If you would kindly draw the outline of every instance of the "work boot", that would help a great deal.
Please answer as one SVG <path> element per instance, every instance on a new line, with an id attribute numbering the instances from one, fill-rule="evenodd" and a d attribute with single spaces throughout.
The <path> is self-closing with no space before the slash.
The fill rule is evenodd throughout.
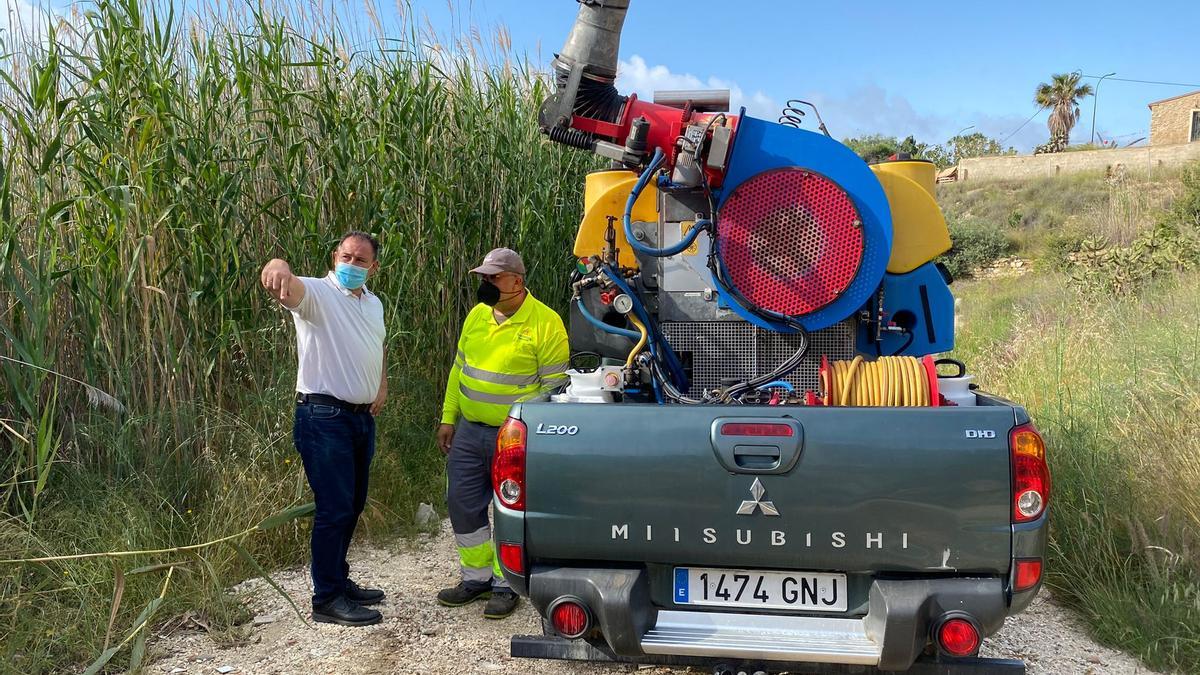
<path id="1" fill-rule="evenodd" d="M 488 619 L 502 619 L 512 614 L 518 605 L 519 599 L 516 593 L 508 589 L 497 589 L 493 591 L 484 611 L 484 617 Z"/>
<path id="2" fill-rule="evenodd" d="M 359 605 L 364 606 L 379 604 L 385 599 L 386 595 L 382 590 L 370 588 L 363 588 L 359 586 L 352 580 L 347 579 L 344 594 L 347 599 Z"/>
<path id="3" fill-rule="evenodd" d="M 382 618 L 381 613 L 375 610 L 365 608 L 349 600 L 344 596 L 339 596 L 333 600 L 313 607 L 312 617 L 315 622 L 336 624 L 346 626 L 365 626 L 379 623 Z"/>
<path id="4" fill-rule="evenodd" d="M 463 606 L 482 598 L 490 597 L 492 592 L 490 586 L 473 586 L 461 581 L 457 586 L 439 591 L 437 597 L 439 604 L 448 607 L 456 607 Z"/>

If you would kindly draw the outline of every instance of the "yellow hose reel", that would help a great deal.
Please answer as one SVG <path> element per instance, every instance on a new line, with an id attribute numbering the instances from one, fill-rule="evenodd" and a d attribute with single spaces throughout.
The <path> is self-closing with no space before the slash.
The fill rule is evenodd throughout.
<path id="1" fill-rule="evenodd" d="M 819 371 L 820 392 L 813 398 L 815 403 L 828 406 L 937 407 L 941 405 L 936 371 L 933 357 L 885 356 L 873 361 L 866 360 L 860 355 L 851 360 L 831 361 L 823 357 Z"/>

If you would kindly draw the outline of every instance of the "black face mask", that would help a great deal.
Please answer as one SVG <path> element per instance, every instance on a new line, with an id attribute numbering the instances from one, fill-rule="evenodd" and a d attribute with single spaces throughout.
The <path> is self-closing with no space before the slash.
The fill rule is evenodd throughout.
<path id="1" fill-rule="evenodd" d="M 493 307 L 501 300 L 501 291 L 496 285 L 483 278 L 477 290 L 477 297 L 478 301 L 486 305 Z"/>

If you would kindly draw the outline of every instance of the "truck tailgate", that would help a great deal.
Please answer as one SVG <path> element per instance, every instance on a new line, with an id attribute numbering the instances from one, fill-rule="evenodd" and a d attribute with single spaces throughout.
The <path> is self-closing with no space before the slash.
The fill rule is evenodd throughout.
<path id="1" fill-rule="evenodd" d="M 525 542 L 530 555 L 540 560 L 607 561 L 796 570 L 1007 573 L 1010 562 L 1010 463 L 1007 434 L 1015 424 L 1014 409 L 1004 406 L 945 408 L 821 408 L 754 406 L 675 406 L 536 403 L 523 405 L 519 413 L 528 430 Z M 793 430 L 788 438 L 756 435 L 781 430 L 780 424 Z"/>

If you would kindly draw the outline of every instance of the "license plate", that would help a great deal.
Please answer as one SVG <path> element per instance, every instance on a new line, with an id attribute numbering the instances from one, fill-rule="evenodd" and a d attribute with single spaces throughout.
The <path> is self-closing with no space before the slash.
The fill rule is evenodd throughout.
<path id="1" fill-rule="evenodd" d="M 846 575 L 832 573 L 788 572 L 678 567 L 674 571 L 674 599 L 676 604 L 703 605 L 731 607 L 840 612 L 847 610 Z"/>

